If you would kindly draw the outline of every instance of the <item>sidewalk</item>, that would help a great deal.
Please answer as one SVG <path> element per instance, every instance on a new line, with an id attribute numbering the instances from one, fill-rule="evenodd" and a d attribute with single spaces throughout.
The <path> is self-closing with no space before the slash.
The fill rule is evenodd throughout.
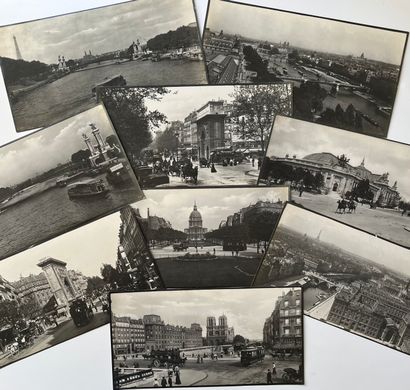
<path id="1" fill-rule="evenodd" d="M 185 387 L 192 386 L 198 383 L 207 378 L 208 374 L 200 371 L 188 369 L 181 369 L 180 374 L 181 384 L 176 386 L 175 382 L 175 376 L 173 376 L 173 387 Z M 161 387 L 161 380 L 163 375 L 168 380 L 168 371 L 164 369 L 154 369 L 154 376 L 150 378 L 140 380 L 140 381 L 128 384 L 121 387 L 123 389 L 128 389 L 142 387 L 140 388 L 149 387 L 153 387 L 154 383 L 154 379 L 157 378 Z"/>

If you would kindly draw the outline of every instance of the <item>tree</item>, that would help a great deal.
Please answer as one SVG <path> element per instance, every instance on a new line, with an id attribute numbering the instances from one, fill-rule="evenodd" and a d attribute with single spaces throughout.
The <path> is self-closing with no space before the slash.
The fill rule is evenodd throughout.
<path id="1" fill-rule="evenodd" d="M 115 289 L 126 287 L 130 285 L 131 284 L 131 280 L 128 274 L 120 272 L 115 268 L 108 264 L 103 264 L 100 270 L 102 277 L 105 282 L 109 284 Z"/>
<path id="2" fill-rule="evenodd" d="M 87 282 L 87 286 L 86 293 L 87 294 L 89 295 L 93 293 L 93 291 L 97 290 L 101 288 L 105 287 L 106 284 L 103 279 L 97 276 L 92 277 L 88 278 Z"/>
<path id="3" fill-rule="evenodd" d="M 261 242 L 263 242 L 265 251 L 266 251 L 267 243 L 270 239 L 279 216 L 279 213 L 274 212 L 266 210 L 261 211 L 257 209 L 251 208 L 245 215 L 244 219 L 244 223 L 248 226 L 250 239 L 257 243 L 257 253 L 259 253 L 260 247 Z"/>
<path id="4" fill-rule="evenodd" d="M 257 73 L 255 80 L 261 82 L 266 82 L 279 81 L 276 76 L 270 73 L 267 68 L 267 62 L 263 60 L 256 50 L 252 46 L 248 45 L 249 46 L 244 46 L 243 51 L 246 67 L 249 71 L 253 71 Z"/>
<path id="5" fill-rule="evenodd" d="M 303 83 L 298 87 L 294 87 L 293 91 L 294 105 L 294 117 L 300 119 L 306 120 L 310 120 L 310 121 L 314 119 L 314 114 L 319 113 L 323 110 L 323 102 L 327 95 L 327 91 L 323 88 L 317 83 L 313 83 L 308 81 Z"/>
<path id="6" fill-rule="evenodd" d="M 159 127 L 161 123 L 166 123 L 166 116 L 157 110 L 149 110 L 145 103 L 145 100 L 160 101 L 162 96 L 170 92 L 168 89 L 161 87 L 156 88 L 135 88 L 127 89 L 103 88 L 99 95 L 99 99 L 104 103 L 129 159 L 133 164 L 135 159 L 138 159 L 142 150 L 148 146 L 152 141 L 151 130 Z"/>
<path id="7" fill-rule="evenodd" d="M 182 129 L 183 124 L 179 121 L 174 121 L 162 132 L 158 134 L 155 140 L 155 145 L 158 150 L 162 152 L 166 150 L 176 152 L 178 148 L 179 143 L 178 136 Z"/>
<path id="8" fill-rule="evenodd" d="M 84 165 L 89 167 L 90 165 L 89 157 L 91 156 L 91 153 L 89 149 L 84 149 L 86 150 L 80 150 L 72 154 L 71 158 L 71 162 L 75 164 L 79 164 Z"/>
<path id="9" fill-rule="evenodd" d="M 246 339 L 242 336 L 238 334 L 234 336 L 233 340 L 233 344 L 234 350 L 242 349 L 246 344 Z"/>
<path id="10" fill-rule="evenodd" d="M 13 300 L 9 301 L 10 300 L 2 300 L 4 301 L 0 301 L 0 327 L 8 325 L 14 326 L 21 321 L 22 317 L 22 316 L 19 310 L 19 306 L 17 301 Z"/>
<path id="11" fill-rule="evenodd" d="M 278 84 L 274 85 L 255 85 L 235 86 L 233 94 L 233 105 L 232 120 L 237 126 L 238 135 L 243 139 L 248 140 L 259 141 L 263 154 L 265 150 L 265 144 L 270 133 L 273 122 L 276 115 L 290 115 L 292 107 L 291 96 L 291 88 L 283 84 Z M 238 126 L 243 123 L 245 126 Z"/>
<path id="12" fill-rule="evenodd" d="M 196 27 L 182 26 L 173 31 L 169 31 L 166 33 L 160 34 L 151 39 L 147 41 L 147 46 L 150 50 L 157 51 L 164 51 L 174 49 L 182 48 L 192 46 L 198 44 L 198 31 Z"/>

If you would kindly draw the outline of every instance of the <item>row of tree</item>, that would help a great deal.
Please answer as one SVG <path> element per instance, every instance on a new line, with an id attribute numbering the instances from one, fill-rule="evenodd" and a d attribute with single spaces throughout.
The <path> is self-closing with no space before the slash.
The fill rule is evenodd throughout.
<path id="1" fill-rule="evenodd" d="M 182 26 L 173 31 L 169 31 L 163 34 L 160 34 L 149 40 L 148 39 L 147 46 L 151 51 L 166 51 L 180 48 L 184 48 L 199 44 L 199 40 L 198 31 L 197 27 Z"/>

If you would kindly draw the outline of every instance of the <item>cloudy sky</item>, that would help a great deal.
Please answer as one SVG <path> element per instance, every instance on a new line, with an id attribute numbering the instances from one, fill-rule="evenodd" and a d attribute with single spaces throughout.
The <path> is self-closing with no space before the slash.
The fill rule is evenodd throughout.
<path id="1" fill-rule="evenodd" d="M 117 256 L 118 236 L 120 221 L 119 212 L 108 216 L 65 234 L 1 261 L 0 262 L 0 275 L 10 282 L 16 281 L 22 276 L 27 276 L 31 274 L 38 274 L 42 271 L 37 265 L 40 260 L 45 257 L 52 257 L 67 263 L 67 269 L 77 270 L 88 276 L 100 276 L 100 268 L 102 264 L 108 264 L 115 265 Z"/>
<path id="2" fill-rule="evenodd" d="M 278 200 L 286 201 L 288 196 L 288 191 L 287 187 L 274 188 L 272 187 L 261 187 L 259 188 L 237 188 L 187 189 L 183 191 L 177 189 L 163 190 L 150 190 L 144 191 L 146 198 L 134 204 L 133 208 L 139 208 L 142 216 L 147 217 L 147 208 L 150 208 L 150 215 L 154 215 L 162 217 L 171 222 L 173 228 L 182 231 L 188 227 L 188 220 L 195 201 L 199 211 L 202 215 L 204 228 L 213 229 L 218 228 L 220 222 L 241 209 L 255 203 L 259 200 L 268 200 L 276 202 Z"/>
<path id="3" fill-rule="evenodd" d="M 37 60 L 47 63 L 56 63 L 59 55 L 64 55 L 66 59 L 83 57 L 84 51 L 92 50 L 93 55 L 126 48 L 138 39 L 145 41 L 160 33 L 164 33 L 196 21 L 192 0 L 136 0 L 117 5 L 45 19 L 8 26 L 0 28 L 0 57 L 16 58 L 16 52 L 12 35 L 16 36 L 23 59 L 28 61 Z"/>
<path id="4" fill-rule="evenodd" d="M 400 65 L 406 38 L 405 33 L 399 33 L 373 28 L 360 26 L 348 23 L 315 18 L 279 11 L 225 2 L 218 0 L 211 0 L 208 18 L 207 27 L 214 31 L 224 30 L 225 33 L 237 34 L 254 39 L 273 42 L 289 41 L 291 46 L 301 47 L 307 49 L 344 55 L 351 55 L 360 56 L 363 51 L 367 58 Z"/>
<path id="5" fill-rule="evenodd" d="M 3 187 L 14 185 L 38 174 L 46 171 L 56 166 L 60 163 L 64 163 L 68 161 L 73 153 L 81 149 L 85 149 L 86 146 L 82 137 L 83 132 L 90 135 L 92 131 L 88 124 L 93 123 L 99 128 L 104 139 L 113 132 L 112 126 L 106 113 L 103 106 L 98 106 L 50 127 L 37 132 L 0 148 L 0 186 Z"/>
<path id="6" fill-rule="evenodd" d="M 301 234 L 307 234 L 308 236 L 316 238 L 321 230 L 320 240 L 334 245 L 339 247 L 343 250 L 370 260 L 390 268 L 395 271 L 401 272 L 410 277 L 410 250 L 388 242 L 376 237 L 327 218 L 292 205 L 288 204 L 280 220 L 278 228 L 285 227 Z"/>
<path id="7" fill-rule="evenodd" d="M 275 288 L 265 288 L 261 289 L 237 289 L 203 290 L 125 293 L 112 295 L 112 310 L 115 315 L 128 316 L 135 318 L 141 318 L 146 314 L 159 314 L 166 324 L 189 326 L 193 323 L 199 323 L 203 329 L 203 336 L 206 337 L 206 317 L 215 316 L 217 322 L 219 316 L 223 314 L 227 315 L 228 326 L 233 326 L 235 334 L 239 334 L 246 338 L 263 340 L 263 327 L 265 319 L 272 313 L 276 301 L 283 293 L 287 293 L 291 289 Z"/>
<path id="8" fill-rule="evenodd" d="M 234 100 L 230 96 L 234 91 L 234 86 L 194 86 L 192 87 L 183 87 L 167 88 L 171 91 L 168 95 L 164 95 L 160 101 L 146 99 L 145 103 L 149 110 L 158 110 L 166 115 L 168 121 L 183 120 L 193 111 L 198 109 L 211 100 L 225 100 L 230 101 Z M 164 123 L 160 129 L 162 130 L 167 126 Z"/>
<path id="9" fill-rule="evenodd" d="M 398 184 L 398 189 L 403 198 L 410 200 L 410 145 L 402 144 L 377 138 L 359 134 L 321 125 L 285 117 L 277 116 L 274 125 L 270 144 L 268 145 L 267 156 L 285 157 L 286 153 L 291 156 L 295 155 L 300 159 L 311 153 L 329 152 L 335 155 L 345 154 L 350 160 L 349 164 L 353 166 L 359 166 L 365 157 L 365 167 L 375 174 L 389 173 L 389 181 L 392 186 L 396 180 Z M 302 138 L 306 142 L 299 142 Z"/>

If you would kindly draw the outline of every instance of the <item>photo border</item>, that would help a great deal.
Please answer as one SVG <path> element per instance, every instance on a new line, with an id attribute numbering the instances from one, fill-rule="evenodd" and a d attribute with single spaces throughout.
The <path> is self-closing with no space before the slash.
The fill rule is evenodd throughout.
<path id="1" fill-rule="evenodd" d="M 79 222 L 58 232 L 54 232 L 46 238 L 39 241 L 27 247 L 22 248 L 5 256 L 0 256 L 0 261 L 5 260 L 27 250 L 28 250 L 53 239 L 59 236 L 81 227 L 117 212 L 129 204 L 123 204 L 122 206 L 118 206 L 108 211 L 107 211 L 85 221 Z M 133 186 L 137 185 L 140 192 L 140 199 L 133 201 L 131 204 L 138 202 L 146 198 L 144 192 L 141 188 L 132 167 L 118 134 L 113 125 L 110 117 L 103 104 L 98 104 L 98 105 L 75 115 L 64 120 L 62 122 L 69 120 L 90 110 L 92 110 L 98 107 L 102 107 L 104 113 L 105 113 L 114 135 L 116 136 L 118 140 L 127 163 L 130 167 L 132 172 Z M 12 144 L 19 143 L 19 141 L 48 129 L 60 123 L 59 121 L 53 125 L 36 130 L 14 140 L 7 142 L 6 144 L 0 145 L 0 153 L 3 147 L 8 146 Z"/>
<path id="2" fill-rule="evenodd" d="M 372 28 L 380 30 L 405 34 L 406 37 L 399 67 L 399 71 L 394 96 L 394 101 L 392 105 L 392 112 L 390 116 L 388 126 L 384 135 L 379 137 L 375 136 L 377 138 L 386 139 L 390 133 L 390 125 L 394 114 L 399 86 L 401 82 L 401 77 L 406 53 L 408 45 L 410 32 L 403 30 L 386 27 L 367 24 L 339 19 L 294 11 L 260 5 L 258 4 L 245 3 L 241 1 L 227 0 L 208 0 L 207 9 L 203 28 L 202 43 L 202 47 L 204 47 L 205 33 L 208 23 L 208 19 L 211 7 L 211 4 L 216 2 L 234 4 L 241 6 L 248 6 L 252 8 L 257 8 L 290 14 L 326 20 L 334 22 L 344 23 L 364 27 Z M 210 78 L 205 54 L 204 56 L 208 81 L 209 82 Z M 237 83 L 240 85 L 247 85 L 245 84 Z M 346 129 L 340 128 L 344 130 Z"/>
<path id="3" fill-rule="evenodd" d="M 287 202 L 276 225 L 268 245 L 269 248 L 273 240 L 281 219 L 288 205 L 292 206 L 297 208 L 319 216 L 325 219 L 331 220 L 337 223 L 348 227 L 349 228 L 366 234 L 388 243 L 402 248 L 408 251 L 410 256 L 410 248 L 401 245 L 393 242 L 381 237 L 372 234 L 362 229 L 354 227 L 330 217 L 325 216 L 315 211 L 310 210 L 298 205 L 291 202 Z M 308 314 L 306 314 L 304 309 L 304 316 L 308 317 L 312 319 L 346 332 L 355 336 L 358 336 L 379 345 L 379 346 L 391 349 L 397 352 L 402 353 L 410 356 L 410 354 L 393 347 L 388 346 L 376 341 L 371 338 L 364 335 L 359 334 L 343 328 L 335 324 L 331 323 L 326 320 L 316 318 Z M 252 282 L 251 287 L 264 287 L 262 286 L 256 286 L 255 284 L 257 276 L 259 273 L 262 265 L 263 259 L 260 266 L 255 274 L 255 276 Z M 303 287 L 299 286 L 302 290 L 303 293 Z M 297 287 L 296 285 L 293 287 Z M 410 308 L 409 311 L 410 314 Z"/>
<path id="4" fill-rule="evenodd" d="M 120 2 L 74 11 L 48 16 L 41 18 L 32 19 L 21 22 L 16 22 L 4 25 L 0 25 L 0 29 L 35 22 L 71 15 L 85 12 L 94 11 L 105 8 L 113 7 L 131 3 L 137 3 L 139 0 L 126 0 Z M 52 126 L 72 117 L 79 114 L 85 110 L 82 110 L 75 114 L 57 120 L 43 126 L 21 130 L 17 130 L 17 128 L 14 114 L 9 96 L 9 91 L 2 68 L 2 59 L 0 55 L 0 74 L 4 83 L 7 99 L 7 104 L 9 108 L 14 128 L 14 132 L 18 134 L 28 132 L 32 133 Z M 206 83 L 197 85 L 210 85 L 205 56 L 200 28 L 198 15 L 195 3 L 195 0 L 191 0 L 196 26 L 198 38 L 198 44 L 200 47 L 203 58 L 200 62 L 203 64 Z M 88 109 L 92 109 L 100 104 L 98 96 L 98 89 L 105 87 L 97 86 L 97 95 L 95 98 L 95 105 Z M 136 86 L 129 85 L 130 88 L 135 87 L 145 88 L 163 87 L 163 85 L 149 86 L 142 86 L 134 85 Z M 171 85 L 167 85 L 164 87 L 171 86 Z"/>
<path id="5" fill-rule="evenodd" d="M 306 368 L 305 361 L 306 357 L 305 352 L 305 334 L 304 303 L 303 288 L 299 286 L 278 287 L 268 286 L 252 286 L 248 287 L 225 287 L 191 288 L 177 288 L 167 289 L 164 291 L 201 291 L 224 290 L 241 290 L 264 289 L 300 289 L 301 293 L 301 301 L 302 313 L 300 314 L 302 326 L 302 356 L 303 378 L 302 383 L 275 383 L 271 386 L 276 386 L 280 385 L 285 386 L 289 385 L 298 386 L 302 386 L 306 384 Z M 112 327 L 113 323 L 113 316 L 111 296 L 117 294 L 128 294 L 132 293 L 135 294 L 148 292 L 149 293 L 154 293 L 159 291 L 153 291 L 132 291 L 110 292 L 109 297 L 109 309 L 110 319 L 109 323 L 110 329 L 110 340 L 111 362 L 112 390 L 116 390 L 114 378 L 114 364 L 115 356 L 113 350 L 113 331 Z M 207 388 L 212 387 L 225 387 L 262 386 L 268 386 L 264 383 L 258 384 L 245 384 L 213 385 L 196 385 L 186 386 L 182 385 L 177 387 L 186 388 L 199 388 L 203 387 Z M 139 388 L 144 389 L 149 389 L 155 387 L 132 387 L 131 390 Z"/>

